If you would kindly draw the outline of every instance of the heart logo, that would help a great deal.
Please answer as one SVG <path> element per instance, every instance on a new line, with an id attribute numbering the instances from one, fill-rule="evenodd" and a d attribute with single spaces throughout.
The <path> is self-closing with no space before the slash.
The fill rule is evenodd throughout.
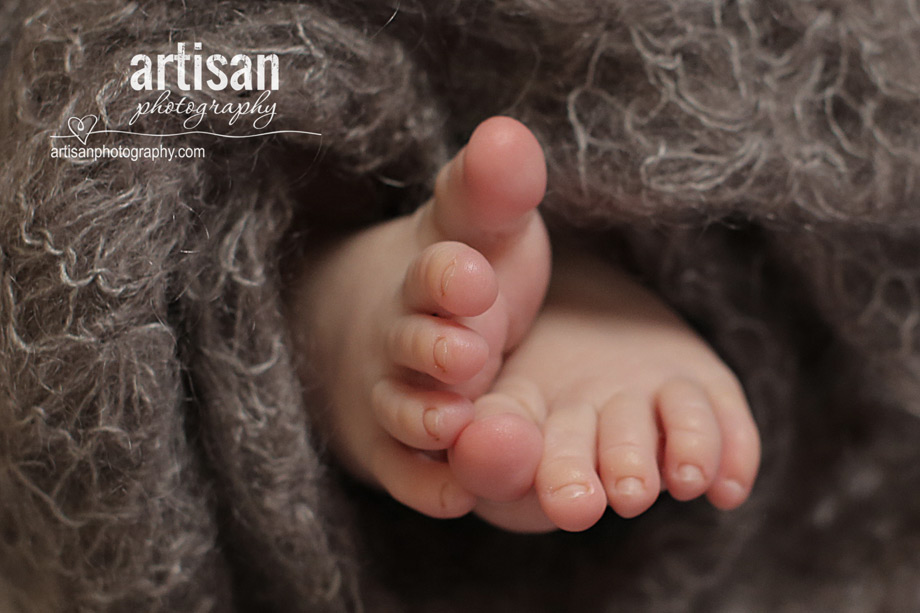
<path id="1" fill-rule="evenodd" d="M 91 133 L 98 120 L 97 116 L 90 114 L 81 118 L 75 117 L 71 117 L 67 122 L 70 130 L 78 139 L 85 146 L 89 134 Z"/>

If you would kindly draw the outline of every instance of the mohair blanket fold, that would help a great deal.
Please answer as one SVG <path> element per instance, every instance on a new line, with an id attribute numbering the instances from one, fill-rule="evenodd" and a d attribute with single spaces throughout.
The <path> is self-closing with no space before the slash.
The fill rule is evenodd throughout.
<path id="1" fill-rule="evenodd" d="M 197 0 L 1 0 L 0 5 L 0 611 L 595 611 L 920 610 L 920 68 L 920 7 L 915 0 L 609 0 L 497 0 L 489 2 L 260 2 Z M 764 465 L 751 501 L 731 514 L 666 498 L 636 521 L 609 516 L 586 533 L 527 536 L 500 533 L 474 519 L 431 521 L 349 481 L 331 463 L 298 379 L 280 305 L 287 269 L 302 247 L 347 224 L 367 223 L 414 208 L 428 196 L 435 172 L 480 121 L 494 114 L 514 115 L 534 131 L 546 150 L 550 187 L 543 209 L 551 223 L 634 270 L 701 331 L 742 378 L 764 438 Z M 280 79 L 270 128 L 211 112 L 190 130 L 177 113 L 135 113 L 163 92 L 132 88 L 133 57 L 175 54 L 178 42 L 202 44 L 201 56 L 276 54 Z M 202 147 L 205 157 L 184 160 L 51 157 L 64 141 L 75 147 Z M 173 62 L 163 73 L 174 100 L 235 105 L 255 101 L 258 93 L 205 87 L 184 92 Z"/>

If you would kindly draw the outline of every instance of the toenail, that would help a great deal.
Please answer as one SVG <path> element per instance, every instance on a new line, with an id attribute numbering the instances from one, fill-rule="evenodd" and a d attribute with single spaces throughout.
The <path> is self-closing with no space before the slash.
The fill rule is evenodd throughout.
<path id="1" fill-rule="evenodd" d="M 555 497 L 569 499 L 573 500 L 590 494 L 593 490 L 589 485 L 578 483 L 574 483 L 563 486 L 552 491 L 552 495 Z"/>
<path id="2" fill-rule="evenodd" d="M 444 337 L 440 337 L 435 341 L 434 348 L 433 357 L 435 365 L 440 371 L 446 371 L 445 365 L 447 361 L 449 347 L 447 341 Z"/>
<path id="3" fill-rule="evenodd" d="M 699 482 L 704 480 L 703 474 L 700 468 L 694 465 L 688 464 L 684 464 L 679 466 L 676 472 L 677 479 L 682 482 L 689 483 Z"/>
<path id="4" fill-rule="evenodd" d="M 451 488 L 449 483 L 445 483 L 440 490 L 439 502 L 442 509 L 446 509 L 449 508 L 449 500 L 451 496 L 450 492 Z"/>
<path id="5" fill-rule="evenodd" d="M 738 482 L 734 480 L 730 479 L 722 480 L 722 487 L 731 495 L 739 499 L 743 498 L 746 494 L 746 489 Z"/>
<path id="6" fill-rule="evenodd" d="M 450 482 L 447 482 L 441 487 L 440 492 L 439 501 L 442 509 L 447 510 L 454 509 L 463 496 L 462 492 Z"/>
<path id="7" fill-rule="evenodd" d="M 636 495 L 642 493 L 645 489 L 644 481 L 635 477 L 627 477 L 619 479 L 616 483 L 616 489 L 618 493 L 625 495 Z"/>
<path id="8" fill-rule="evenodd" d="M 423 424 L 425 429 L 429 436 L 436 440 L 440 440 L 440 433 L 441 419 L 438 410 L 434 408 L 427 408 L 423 414 Z"/>
<path id="9" fill-rule="evenodd" d="M 457 265 L 456 258 L 454 258 L 443 272 L 441 280 L 441 295 L 443 296 L 447 294 L 449 284 L 455 274 Z"/>

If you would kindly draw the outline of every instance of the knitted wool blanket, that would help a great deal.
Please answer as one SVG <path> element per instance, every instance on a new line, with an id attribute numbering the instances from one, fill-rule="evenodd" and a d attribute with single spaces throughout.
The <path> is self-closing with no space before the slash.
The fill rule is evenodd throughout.
<path id="1" fill-rule="evenodd" d="M 0 608 L 4 611 L 596 611 L 919 610 L 920 601 L 920 7 L 916 0 L 499 0 L 483 1 L 3 0 L 0 4 Z M 692 323 L 739 374 L 764 439 L 764 464 L 751 500 L 733 513 L 662 498 L 647 514 L 628 522 L 610 514 L 587 533 L 528 536 L 502 533 L 474 519 L 432 521 L 350 481 L 332 463 L 299 380 L 280 305 L 290 264 L 304 248 L 331 232 L 407 212 L 427 198 L 436 172 L 483 118 L 508 114 L 528 124 L 546 149 L 550 188 L 542 209 L 551 223 L 635 272 Z M 158 160 L 143 149 L 205 151 L 203 156 Z M 110 153 L 84 158 L 82 150 L 104 146 Z"/>

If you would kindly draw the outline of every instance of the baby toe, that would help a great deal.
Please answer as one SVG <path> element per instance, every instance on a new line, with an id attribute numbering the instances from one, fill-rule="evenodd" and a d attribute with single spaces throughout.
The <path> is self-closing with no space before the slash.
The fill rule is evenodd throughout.
<path id="1" fill-rule="evenodd" d="M 660 491 L 660 479 L 657 461 L 658 433 L 652 408 L 646 399 L 636 396 L 621 395 L 613 398 L 601 409 L 598 425 L 598 464 L 601 478 L 611 507 L 621 516 L 627 518 L 636 516 L 648 509 L 657 498 Z"/>
<path id="2" fill-rule="evenodd" d="M 544 424 L 544 454 L 537 472 L 535 484 L 540 503 L 546 516 L 559 528 L 569 531 L 582 531 L 594 525 L 603 514 L 607 505 L 607 498 L 595 468 L 597 448 L 597 413 L 592 406 L 578 404 L 570 406 L 558 405 L 551 410 Z"/>
<path id="3" fill-rule="evenodd" d="M 452 385 L 467 381 L 481 371 L 489 357 L 489 347 L 485 340 L 476 332 L 456 322 L 427 315 L 414 314 L 401 318 L 391 328 L 387 343 L 388 356 L 396 364 L 429 375 L 444 383 Z"/>
<path id="4" fill-rule="evenodd" d="M 396 500 L 417 511 L 434 518 L 450 518 L 459 517 L 471 511 L 475 505 L 477 499 L 465 490 L 456 480 L 448 464 L 434 460 L 422 452 L 405 447 L 394 439 L 387 438 L 381 440 L 372 454 L 370 469 L 374 479 Z"/>
<path id="5" fill-rule="evenodd" d="M 737 507 L 747 499 L 753 486 L 759 466 L 761 454 L 761 444 L 758 430 L 740 385 L 734 379 L 724 383 L 712 385 L 709 390 L 722 438 L 722 452 L 719 470 L 713 484 L 707 492 L 707 497 L 715 507 L 725 510 L 729 510 Z"/>
<path id="6" fill-rule="evenodd" d="M 722 446 L 720 429 L 711 403 L 704 389 L 692 381 L 676 379 L 666 383 L 658 393 L 657 406 L 664 438 L 664 454 L 662 472 L 669 493 L 677 500 L 690 500 L 703 494 L 710 486 L 719 468 Z"/>
<path id="7" fill-rule="evenodd" d="M 434 243 L 423 250 L 410 264 L 403 285 L 403 292 L 407 307 L 414 311 L 461 317 L 473 317 L 481 314 L 491 307 L 498 295 L 498 283 L 492 267 L 483 255 L 468 245 L 452 241 Z"/>
<path id="8" fill-rule="evenodd" d="M 372 389 L 372 406 L 378 422 L 386 432 L 407 446 L 427 450 L 442 450 L 452 445 L 461 431 L 473 419 L 473 406 L 471 401 L 460 395 L 445 391 L 420 389 L 394 379 L 382 379 Z"/>

